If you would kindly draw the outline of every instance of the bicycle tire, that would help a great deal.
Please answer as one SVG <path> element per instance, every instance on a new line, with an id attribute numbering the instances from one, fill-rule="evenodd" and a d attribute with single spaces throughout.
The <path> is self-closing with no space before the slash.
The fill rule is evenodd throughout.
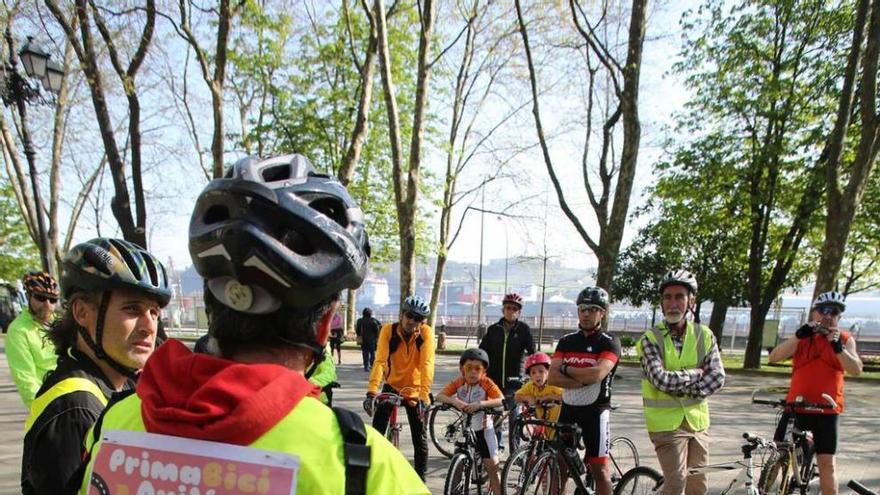
<path id="1" fill-rule="evenodd" d="M 556 453 L 552 450 L 541 454 L 535 459 L 534 463 L 528 470 L 525 483 L 521 488 L 520 494 L 524 495 L 543 494 L 549 495 L 553 494 L 562 493 L 562 488 L 564 485 L 562 478 Z"/>
<path id="2" fill-rule="evenodd" d="M 472 493 L 476 493 L 476 490 L 471 490 L 470 483 L 471 485 L 472 469 L 474 468 L 472 459 L 466 452 L 458 452 L 453 456 L 448 469 L 443 491 L 444 495 L 464 495 Z"/>
<path id="3" fill-rule="evenodd" d="M 633 441 L 624 436 L 613 437 L 609 445 L 609 455 L 612 486 L 619 482 L 625 472 L 640 465 L 639 460 L 638 451 Z"/>
<path id="4" fill-rule="evenodd" d="M 429 434 L 432 442 L 439 452 L 446 458 L 452 458 L 455 450 L 455 442 L 460 433 L 462 416 L 460 412 L 450 406 L 442 405 L 432 408 L 429 417 Z"/>
<path id="5" fill-rule="evenodd" d="M 513 495 L 518 493 L 520 487 L 524 486 L 525 478 L 528 472 L 528 460 L 532 450 L 531 445 L 524 444 L 508 457 L 501 472 L 501 487 L 502 491 L 501 495 Z"/>
<path id="6" fill-rule="evenodd" d="M 788 471 L 790 463 L 788 452 L 784 450 L 771 452 L 761 469 L 757 486 L 760 495 L 785 495 L 789 492 L 788 488 L 791 478 Z"/>
<path id="7" fill-rule="evenodd" d="M 620 480 L 614 488 L 613 495 L 648 495 L 658 493 L 663 481 L 662 475 L 652 468 L 645 466 L 637 466 L 624 473 Z"/>
<path id="8" fill-rule="evenodd" d="M 818 480 L 817 467 L 815 461 L 815 454 L 812 442 L 801 441 L 795 451 L 800 471 L 799 474 L 803 484 L 795 487 L 796 483 L 790 483 L 788 493 L 791 494 L 796 491 L 802 495 L 816 495 L 820 492 L 818 483 L 814 482 Z"/>

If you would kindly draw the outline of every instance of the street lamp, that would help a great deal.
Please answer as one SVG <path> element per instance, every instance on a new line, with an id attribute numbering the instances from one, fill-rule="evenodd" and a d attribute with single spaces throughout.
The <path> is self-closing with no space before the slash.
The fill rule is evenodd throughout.
<path id="1" fill-rule="evenodd" d="M 38 175 L 35 160 L 35 153 L 27 122 L 27 104 L 32 103 L 52 105 L 55 99 L 45 97 L 39 85 L 51 93 L 58 93 L 61 89 L 64 75 L 63 68 L 58 64 L 49 60 L 50 56 L 30 35 L 18 54 L 26 73 L 26 78 L 18 73 L 18 66 L 14 54 L 14 43 L 11 31 L 10 22 L 6 24 L 5 35 L 9 56 L 2 68 L 2 83 L 0 87 L 3 102 L 7 107 L 15 103 L 21 122 L 20 133 L 30 173 L 40 247 L 41 264 L 44 271 L 54 273 L 49 261 L 49 246 L 45 223 L 43 217 L 43 203 L 40 197 Z M 40 83 L 31 82 L 32 78 Z"/>

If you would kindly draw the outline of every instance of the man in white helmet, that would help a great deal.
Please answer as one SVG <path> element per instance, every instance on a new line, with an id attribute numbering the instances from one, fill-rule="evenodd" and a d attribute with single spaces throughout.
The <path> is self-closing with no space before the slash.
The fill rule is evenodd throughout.
<path id="1" fill-rule="evenodd" d="M 821 404 L 827 403 L 822 396 L 826 394 L 834 399 L 836 407 L 818 410 L 812 409 L 795 409 L 796 423 L 801 429 L 813 432 L 821 491 L 823 495 L 838 494 L 834 456 L 836 452 L 838 433 L 838 417 L 844 407 L 844 372 L 856 377 L 862 370 L 862 363 L 857 353 L 855 340 L 850 333 L 839 328 L 839 320 L 846 307 L 844 296 L 834 290 L 819 295 L 813 303 L 809 321 L 797 330 L 796 334 L 780 344 L 770 353 L 769 362 L 773 363 L 793 358 L 791 384 L 786 401 L 791 402 L 801 400 L 806 403 Z M 784 429 L 777 432 L 777 436 L 784 436 Z M 780 424 L 787 424 L 787 416 Z"/>
<path id="2" fill-rule="evenodd" d="M 725 374 L 713 333 L 708 327 L 688 320 L 687 315 L 694 311 L 698 286 L 696 279 L 690 272 L 680 269 L 668 272 L 660 281 L 659 288 L 664 319 L 661 323 L 646 332 L 636 345 L 643 373 L 641 384 L 647 428 L 665 478 L 660 492 L 665 495 L 697 495 L 706 493 L 707 483 L 705 475 L 688 476 L 687 472 L 690 468 L 706 465 L 708 459 L 709 437 L 708 433 L 709 419 L 708 398 L 723 387 Z"/>

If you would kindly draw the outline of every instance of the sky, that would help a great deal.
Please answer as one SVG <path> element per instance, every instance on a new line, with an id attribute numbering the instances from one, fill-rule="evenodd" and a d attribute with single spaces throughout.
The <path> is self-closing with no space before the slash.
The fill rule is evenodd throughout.
<path id="1" fill-rule="evenodd" d="M 486 210 L 498 210 L 518 198 L 512 195 L 527 193 L 534 197 L 521 208 L 513 210 L 516 218 L 486 214 L 483 219 L 483 258 L 485 262 L 492 259 L 545 256 L 544 240 L 546 235 L 546 255 L 576 269 L 585 269 L 596 265 L 596 260 L 559 207 L 540 155 L 534 152 L 522 156 L 510 166 L 528 187 L 504 185 L 487 187 Z M 683 7 L 676 3 L 660 7 L 661 11 L 652 13 L 647 29 L 641 78 L 640 109 L 642 133 L 639 167 L 629 211 L 642 203 L 642 192 L 652 179 L 651 164 L 662 154 L 663 127 L 670 124 L 673 113 L 681 109 L 688 96 L 679 79 L 668 74 L 675 59 L 679 44 L 678 21 Z M 205 182 L 196 180 L 173 167 L 166 167 L 161 177 L 148 178 L 147 189 L 164 196 L 161 213 L 150 216 L 149 247 L 156 255 L 180 269 L 190 264 L 186 241 L 189 218 L 195 198 Z M 586 205 L 586 196 L 576 170 L 581 151 L 575 139 L 557 139 L 552 144 L 552 153 L 565 183 L 573 183 L 576 187 L 566 187 L 568 201 L 575 207 L 591 234 L 598 238 L 596 223 Z M 450 252 L 450 259 L 461 262 L 476 263 L 480 260 L 481 215 L 470 212 L 464 221 L 460 237 Z M 537 141 L 532 116 L 528 107 L 518 115 L 517 127 L 524 141 Z M 78 242 L 96 234 L 94 226 L 81 223 L 76 236 Z M 438 176 L 443 176 L 443 160 L 427 157 L 425 167 L 433 167 Z M 102 235 L 120 235 L 107 229 L 115 229 L 114 219 L 107 212 Z M 639 226 L 631 223 L 625 232 L 623 247 L 627 244 Z M 553 124 L 553 113 L 543 101 L 545 124 Z M 184 136 L 162 136 L 161 131 L 152 130 L 160 139 L 183 140 Z M 439 224 L 439 213 L 432 223 Z"/>

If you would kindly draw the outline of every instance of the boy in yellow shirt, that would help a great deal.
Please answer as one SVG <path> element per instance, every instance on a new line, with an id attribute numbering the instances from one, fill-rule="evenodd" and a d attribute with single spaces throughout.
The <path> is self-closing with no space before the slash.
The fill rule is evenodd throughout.
<path id="1" fill-rule="evenodd" d="M 524 365 L 526 373 L 530 375 L 530 381 L 522 386 L 515 394 L 515 402 L 530 405 L 537 405 L 541 402 L 554 400 L 561 403 L 563 391 L 561 387 L 546 384 L 549 376 L 550 357 L 544 353 L 538 352 L 527 357 Z M 541 419 L 556 421 L 560 415 L 561 405 L 556 405 L 546 410 L 542 407 L 536 407 L 536 416 Z"/>

